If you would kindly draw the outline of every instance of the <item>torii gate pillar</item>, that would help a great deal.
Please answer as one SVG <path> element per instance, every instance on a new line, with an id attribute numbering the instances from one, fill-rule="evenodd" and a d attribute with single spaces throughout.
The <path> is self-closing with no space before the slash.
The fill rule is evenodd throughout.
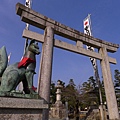
<path id="1" fill-rule="evenodd" d="M 110 67 L 108 58 L 107 51 L 105 47 L 101 47 L 103 48 L 100 48 L 99 52 L 101 55 L 103 59 L 101 61 L 102 74 L 103 74 L 104 85 L 106 96 L 107 103 L 108 109 L 109 114 L 110 112 L 109 116 L 110 120 L 118 120 L 119 118 L 118 109 L 117 105 L 116 96 L 114 91 L 114 87 L 112 79 Z"/>
<path id="2" fill-rule="evenodd" d="M 42 53 L 40 73 L 39 83 L 38 88 L 38 92 L 40 96 L 46 100 L 49 105 L 50 99 L 50 86 L 51 82 L 52 66 L 53 50 L 54 33 L 53 29 L 51 27 L 47 26 L 44 32 L 44 41 L 42 49 Z M 48 120 L 49 112 L 49 110 L 43 110 L 43 118 L 44 120 Z"/>

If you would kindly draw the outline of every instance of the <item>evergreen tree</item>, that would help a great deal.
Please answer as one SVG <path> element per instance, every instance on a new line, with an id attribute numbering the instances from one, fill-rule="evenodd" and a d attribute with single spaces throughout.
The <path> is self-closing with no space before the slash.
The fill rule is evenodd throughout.
<path id="1" fill-rule="evenodd" d="M 83 110 L 86 106 L 88 109 L 89 106 L 94 105 L 99 105 L 99 93 L 98 88 L 96 82 L 96 81 L 92 75 L 88 80 L 88 81 L 83 83 L 82 86 L 81 90 L 82 94 L 80 96 L 81 106 Z"/>
<path id="2" fill-rule="evenodd" d="M 70 79 L 68 86 L 72 86 L 74 89 L 76 85 L 75 84 L 73 79 Z"/>
<path id="3" fill-rule="evenodd" d="M 77 98 L 78 100 L 79 94 L 77 91 L 76 86 L 73 79 L 70 79 L 68 86 L 67 84 L 66 87 L 63 88 L 62 93 L 62 100 L 64 104 L 67 100 L 68 102 L 68 108 L 70 111 L 74 111 L 75 109 L 75 105 Z"/>
<path id="4" fill-rule="evenodd" d="M 55 103 L 56 99 L 56 89 L 55 84 L 52 80 L 50 88 L 50 103 L 53 104 Z"/>
<path id="5" fill-rule="evenodd" d="M 100 84 L 100 88 L 102 96 L 102 99 L 103 105 L 106 101 L 106 99 L 104 86 L 104 82 L 102 81 Z"/>
<path id="6" fill-rule="evenodd" d="M 119 70 L 115 70 L 114 73 L 114 79 L 115 77 L 114 83 L 115 91 L 117 99 L 118 105 L 120 108 L 120 71 Z"/>

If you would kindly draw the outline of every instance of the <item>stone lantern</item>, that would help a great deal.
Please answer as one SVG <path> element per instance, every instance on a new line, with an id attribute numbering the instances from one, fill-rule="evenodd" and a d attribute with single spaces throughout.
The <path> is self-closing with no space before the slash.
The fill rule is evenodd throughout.
<path id="1" fill-rule="evenodd" d="M 61 83 L 59 79 L 57 82 L 56 90 L 57 88 L 56 95 L 56 101 L 54 105 L 52 105 L 50 112 L 50 118 L 55 118 L 62 119 L 66 117 L 66 109 L 64 104 L 62 104 L 61 97 L 62 90 L 61 92 L 61 90 L 63 86 L 62 87 Z"/>
<path id="2" fill-rule="evenodd" d="M 56 89 L 57 87 L 56 95 L 56 99 L 55 106 L 60 107 L 64 106 L 63 105 L 61 101 L 61 92 L 62 94 L 61 90 L 63 86 L 61 84 L 59 79 L 57 82 L 57 84 Z"/>

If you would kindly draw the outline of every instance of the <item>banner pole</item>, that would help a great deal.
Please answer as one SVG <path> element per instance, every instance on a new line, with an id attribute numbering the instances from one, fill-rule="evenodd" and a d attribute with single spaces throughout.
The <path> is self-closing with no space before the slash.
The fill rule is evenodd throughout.
<path id="1" fill-rule="evenodd" d="M 93 66 L 95 77 L 99 91 L 100 102 L 101 108 L 101 119 L 104 120 L 104 117 L 103 114 L 104 116 L 103 111 L 103 106 L 102 95 L 100 87 L 100 80 L 98 70 L 97 62 L 95 58 L 92 58 L 90 57 L 91 62 Z M 91 19 L 90 18 L 91 14 L 87 14 L 89 15 L 83 20 L 84 28 L 84 33 L 88 35 L 92 36 L 92 32 L 90 31 L 92 30 L 91 25 Z M 94 51 L 94 47 L 88 46 L 86 46 L 88 50 L 93 51 Z"/>

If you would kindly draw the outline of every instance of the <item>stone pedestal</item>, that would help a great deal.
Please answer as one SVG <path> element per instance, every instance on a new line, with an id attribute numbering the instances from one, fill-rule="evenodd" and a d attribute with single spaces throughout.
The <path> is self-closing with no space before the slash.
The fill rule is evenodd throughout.
<path id="1" fill-rule="evenodd" d="M 10 98 L 0 97 L 0 119 L 3 120 L 43 120 L 42 117 L 42 113 L 44 109 L 48 109 L 48 103 L 47 105 L 43 99 L 28 99 L 14 98 Z"/>
<path id="2" fill-rule="evenodd" d="M 61 119 L 65 119 L 66 117 L 66 109 L 64 105 L 60 102 L 58 102 L 58 103 L 53 105 L 50 110 L 50 116 L 51 120 L 52 118 Z"/>

